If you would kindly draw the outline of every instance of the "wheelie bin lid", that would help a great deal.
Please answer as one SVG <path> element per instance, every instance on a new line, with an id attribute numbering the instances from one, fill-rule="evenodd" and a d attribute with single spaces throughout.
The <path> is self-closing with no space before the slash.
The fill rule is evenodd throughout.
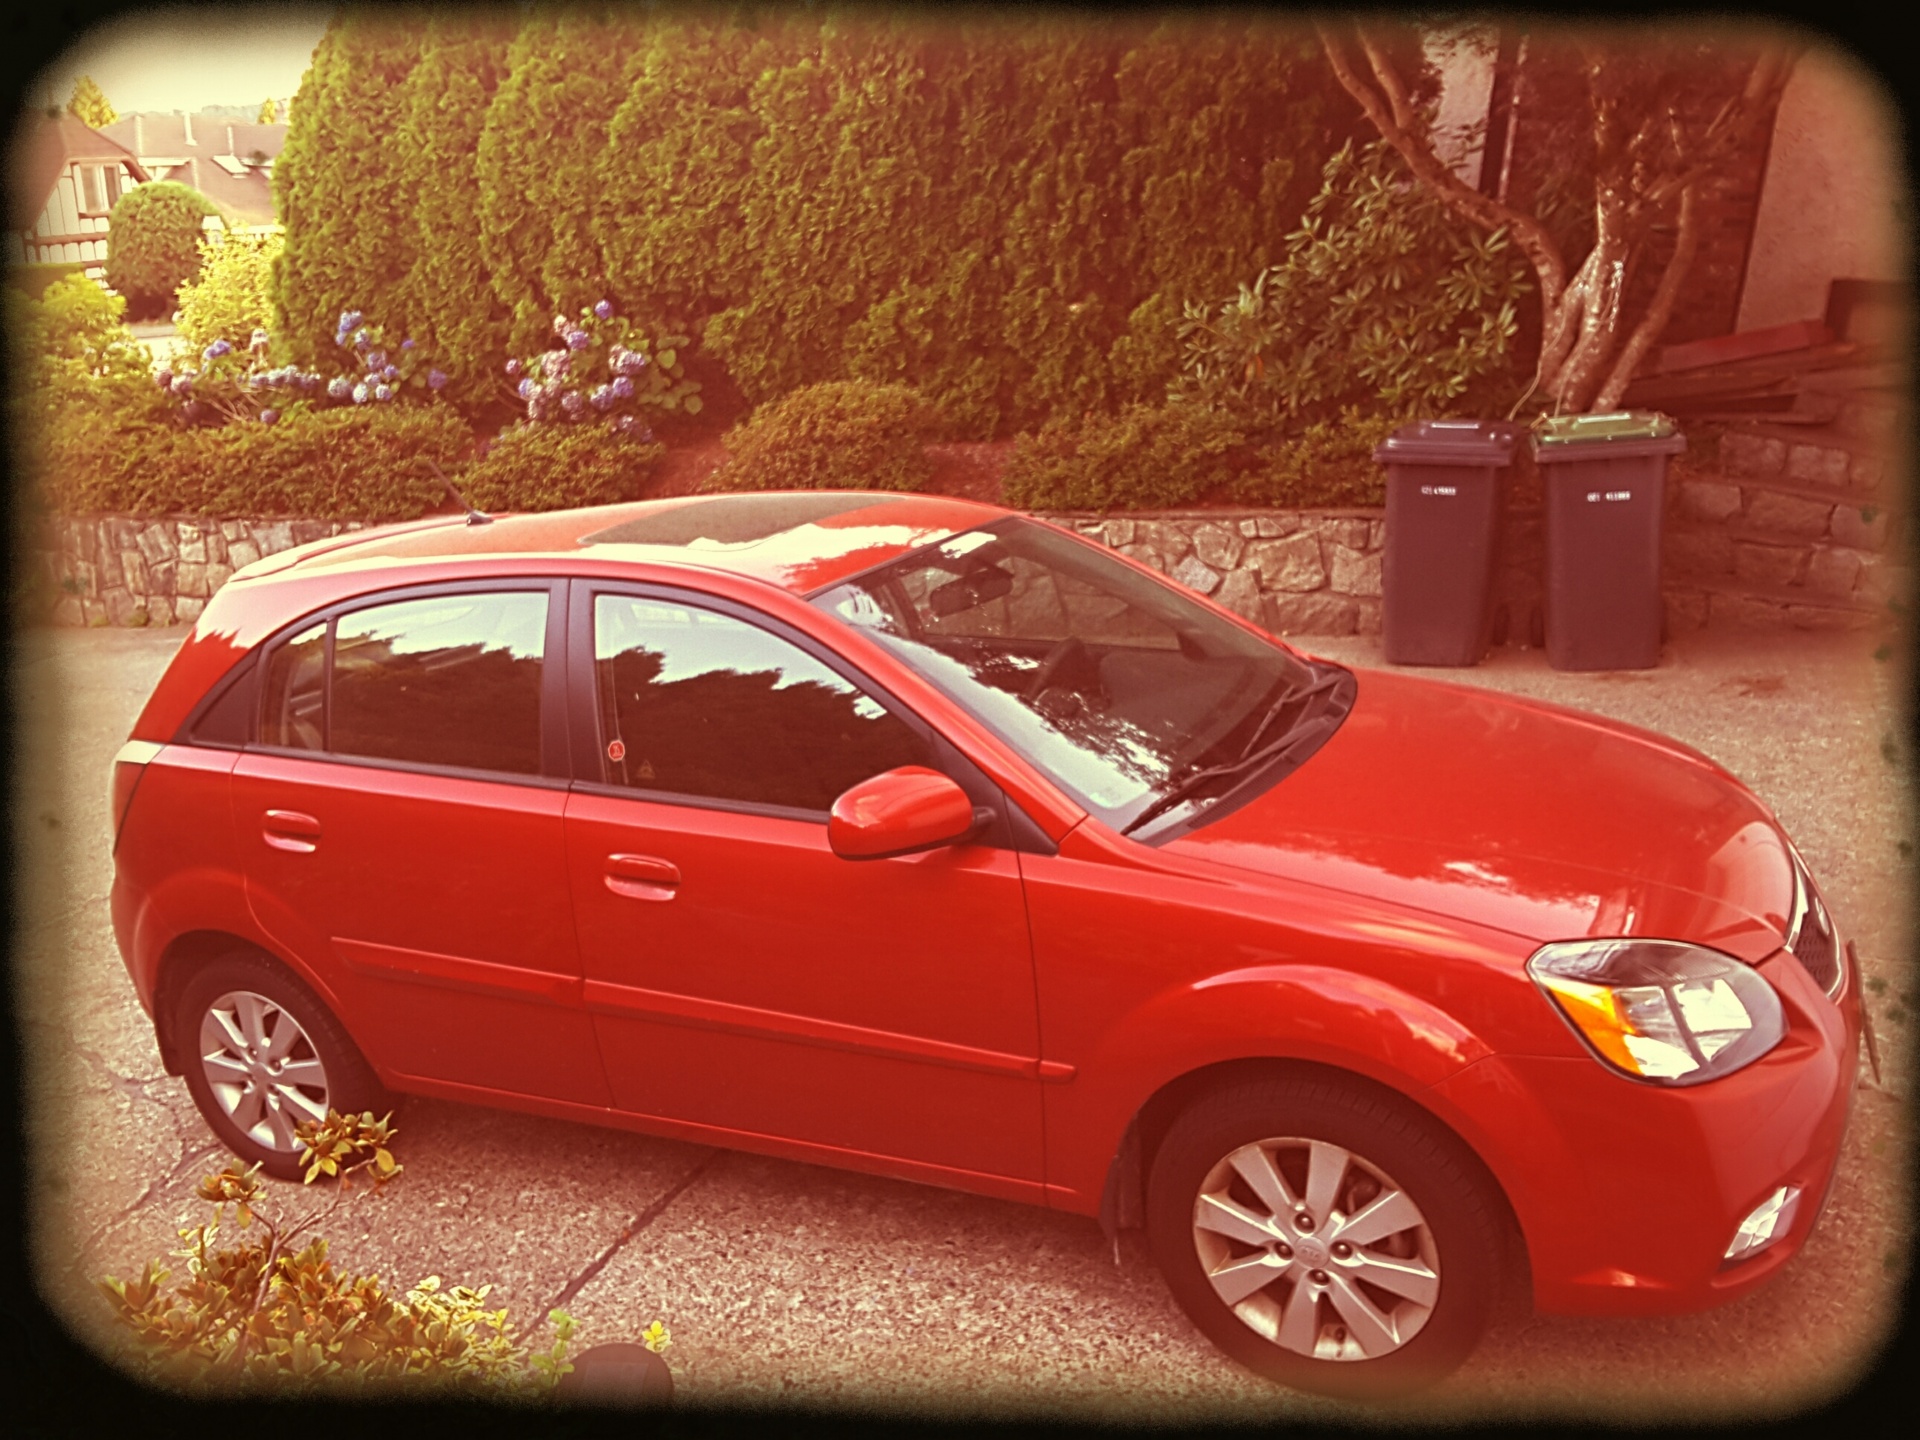
<path id="1" fill-rule="evenodd" d="M 1420 420 L 1401 426 L 1376 447 L 1372 457 L 1379 463 L 1425 462 L 1445 465 L 1502 467 L 1510 463 L 1513 449 L 1523 431 L 1520 425 L 1505 421 L 1464 419 L 1456 420 Z"/>
<path id="2" fill-rule="evenodd" d="M 1581 458 L 1579 452 L 1590 447 L 1605 447 L 1605 453 L 1643 455 L 1680 453 L 1686 446 L 1673 418 L 1651 410 L 1550 417 L 1534 423 L 1531 442 L 1536 457 L 1545 460 Z"/>

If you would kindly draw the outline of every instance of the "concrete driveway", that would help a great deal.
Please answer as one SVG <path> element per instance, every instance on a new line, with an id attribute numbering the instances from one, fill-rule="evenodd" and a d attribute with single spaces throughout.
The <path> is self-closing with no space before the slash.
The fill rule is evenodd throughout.
<path id="1" fill-rule="evenodd" d="M 333 1259 L 405 1286 L 429 1274 L 493 1289 L 524 1331 L 543 1338 L 548 1307 L 562 1302 L 582 1323 L 580 1345 L 630 1339 L 656 1317 L 672 1327 L 671 1361 L 682 1405 L 1173 1423 L 1324 1418 L 1342 1409 L 1248 1377 L 1211 1348 L 1178 1312 L 1136 1236 L 1124 1236 L 1118 1259 L 1091 1221 L 915 1185 L 435 1101 L 412 1101 L 397 1118 L 405 1175 L 384 1194 L 351 1202 L 331 1225 Z M 1807 1406 L 1855 1383 L 1894 1328 L 1909 1258 L 1905 1107 L 1912 1031 L 1910 775 L 1901 657 L 1875 658 L 1873 637 L 1709 632 L 1682 638 L 1656 671 L 1567 676 L 1550 670 L 1541 651 L 1510 651 L 1446 677 L 1597 711 L 1681 738 L 1727 765 L 1777 810 L 1858 942 L 1879 1023 L 1886 1089 L 1863 1083 L 1828 1211 L 1812 1242 L 1767 1289 L 1706 1315 L 1633 1322 L 1506 1315 L 1468 1366 L 1419 1405 L 1420 1417 L 1757 1417 Z M 14 678 L 22 717 L 13 817 L 24 901 L 15 959 L 28 1085 L 36 1268 L 45 1298 L 86 1342 L 104 1351 L 119 1338 L 90 1278 L 136 1271 L 206 1213 L 191 1190 L 225 1161 L 178 1080 L 165 1076 L 109 927 L 108 761 L 185 631 L 21 631 Z M 1303 642 L 1347 663 L 1381 664 L 1376 639 Z"/>

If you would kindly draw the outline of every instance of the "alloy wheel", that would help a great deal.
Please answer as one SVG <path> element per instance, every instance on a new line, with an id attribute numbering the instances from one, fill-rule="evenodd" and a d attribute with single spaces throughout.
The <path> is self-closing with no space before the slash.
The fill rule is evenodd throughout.
<path id="1" fill-rule="evenodd" d="M 238 989 L 221 995 L 206 1008 L 200 1025 L 199 1062 L 213 1098 L 233 1125 L 252 1142 L 277 1153 L 294 1154 L 300 1149 L 295 1128 L 305 1120 L 324 1121 L 329 1107 L 328 1076 L 315 1046 L 293 1015 L 267 996 Z"/>
<path id="2" fill-rule="evenodd" d="M 1193 1240 L 1204 1274 L 1218 1297 L 1244 1325 L 1267 1341 L 1310 1359 L 1340 1361 L 1375 1360 L 1403 1348 L 1425 1326 L 1437 1302 L 1441 1281 L 1437 1248 L 1426 1218 L 1407 1193 L 1376 1165 L 1330 1142 L 1281 1137 L 1243 1145 L 1222 1159 L 1205 1175 L 1193 1207 Z"/>

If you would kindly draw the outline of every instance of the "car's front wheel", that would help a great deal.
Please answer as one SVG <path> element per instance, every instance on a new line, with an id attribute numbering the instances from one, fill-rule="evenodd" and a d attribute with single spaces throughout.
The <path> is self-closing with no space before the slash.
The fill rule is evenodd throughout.
<path id="1" fill-rule="evenodd" d="M 218 1139 L 245 1163 L 260 1163 L 267 1174 L 284 1179 L 300 1178 L 303 1147 L 295 1134 L 302 1120 L 323 1120 L 330 1108 L 345 1114 L 385 1110 L 392 1102 L 343 1028 L 311 990 L 263 954 L 239 953 L 206 964 L 182 988 L 174 1018 L 189 1092 Z"/>
<path id="2" fill-rule="evenodd" d="M 1156 1153 L 1148 1188 L 1147 1225 L 1155 1257 L 1178 1301 L 1202 1331 L 1237 1361 L 1288 1386 L 1330 1394 L 1379 1398 L 1432 1383 L 1460 1364 L 1484 1331 L 1496 1291 L 1502 1247 L 1493 1205 L 1457 1142 L 1419 1112 L 1361 1088 L 1319 1078 L 1290 1078 L 1239 1084 L 1202 1098 L 1173 1124 Z"/>

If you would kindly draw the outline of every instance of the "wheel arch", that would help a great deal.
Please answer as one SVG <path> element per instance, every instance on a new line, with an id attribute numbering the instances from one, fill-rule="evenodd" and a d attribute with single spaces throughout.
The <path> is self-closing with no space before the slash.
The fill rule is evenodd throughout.
<path id="1" fill-rule="evenodd" d="M 170 940 L 161 952 L 156 970 L 153 1011 L 156 1038 L 166 1074 L 179 1076 L 185 1073 L 179 1035 L 175 1033 L 175 1015 L 181 994 L 195 973 L 214 961 L 241 954 L 263 958 L 311 993 L 344 1029 L 345 1024 L 331 995 L 298 966 L 260 943 L 257 939 L 216 929 L 186 931 Z"/>
<path id="2" fill-rule="evenodd" d="M 1273 1056 L 1238 1058 L 1200 1066 L 1166 1081 L 1142 1103 L 1127 1125 L 1105 1178 L 1098 1217 L 1103 1231 L 1116 1244 L 1119 1230 L 1144 1226 L 1146 1182 L 1161 1144 L 1179 1116 L 1202 1098 L 1238 1083 L 1279 1078 L 1320 1078 L 1368 1094 L 1394 1106 L 1409 1107 L 1452 1144 L 1493 1202 L 1515 1294 L 1531 1294 L 1530 1257 L 1518 1215 L 1498 1176 L 1456 1128 L 1418 1098 L 1358 1071 L 1313 1060 Z"/>

